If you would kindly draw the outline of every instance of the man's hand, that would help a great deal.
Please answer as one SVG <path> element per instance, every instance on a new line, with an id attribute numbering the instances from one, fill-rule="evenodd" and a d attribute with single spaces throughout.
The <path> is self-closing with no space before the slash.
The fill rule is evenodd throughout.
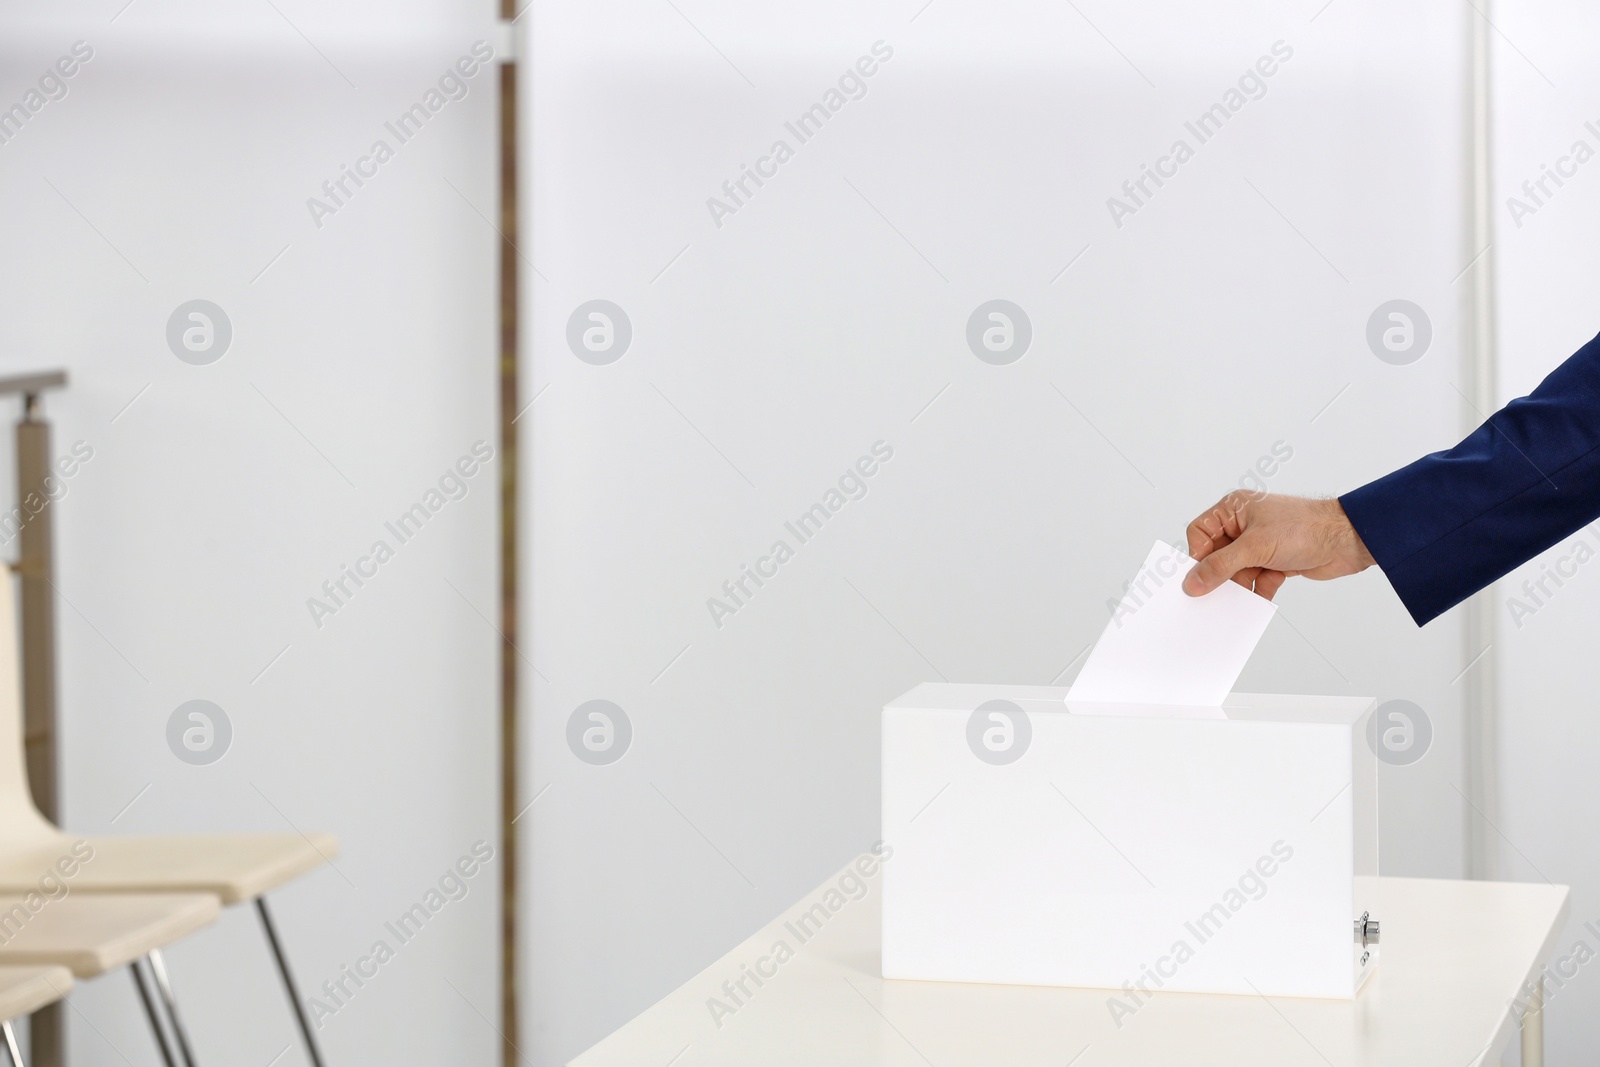
<path id="1" fill-rule="evenodd" d="M 1199 562 L 1184 579 L 1184 592 L 1194 596 L 1204 595 L 1230 579 L 1271 600 L 1288 577 L 1302 575 L 1320 581 L 1357 573 L 1375 562 L 1337 501 L 1237 491 L 1228 495 L 1190 524 L 1186 530 L 1189 554 Z"/>

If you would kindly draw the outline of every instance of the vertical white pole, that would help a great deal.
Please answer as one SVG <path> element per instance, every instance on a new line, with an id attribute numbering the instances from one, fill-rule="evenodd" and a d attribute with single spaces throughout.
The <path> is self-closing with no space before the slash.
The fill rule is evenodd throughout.
<path id="1" fill-rule="evenodd" d="M 1479 425 L 1483 416 L 1498 409 L 1495 346 L 1493 216 L 1491 157 L 1490 0 L 1480 0 L 1483 12 L 1469 4 L 1470 87 L 1469 142 L 1469 213 L 1466 255 L 1473 264 L 1466 273 L 1464 346 L 1466 391 L 1471 407 L 1465 411 L 1469 431 Z M 1470 665 L 1463 676 L 1464 770 L 1469 806 L 1465 812 L 1467 876 L 1481 879 L 1494 878 L 1497 868 L 1498 778 L 1498 664 L 1496 603 L 1492 586 L 1470 600 L 1465 611 L 1463 661 Z"/>

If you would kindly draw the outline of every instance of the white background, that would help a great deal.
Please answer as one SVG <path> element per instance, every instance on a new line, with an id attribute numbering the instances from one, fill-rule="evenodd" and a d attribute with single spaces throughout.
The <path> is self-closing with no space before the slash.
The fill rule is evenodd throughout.
<path id="1" fill-rule="evenodd" d="M 78 39 L 95 49 L 63 99 L 47 104 L 0 154 L 0 367 L 66 366 L 72 384 L 46 400 L 59 452 L 81 438 L 95 449 L 56 508 L 65 825 L 81 833 L 325 829 L 341 837 L 340 859 L 274 896 L 279 924 L 302 985 L 311 992 L 359 957 L 480 838 L 496 844 L 496 635 L 483 616 L 496 616 L 495 462 L 319 630 L 305 600 L 361 554 L 478 439 L 495 442 L 495 235 L 480 213 L 495 216 L 495 70 L 485 71 L 319 230 L 304 204 L 480 38 L 493 40 L 489 4 L 224 3 L 110 0 L 66 5 L 6 4 L 0 11 L 0 100 L 11 105 Z M 330 1064 L 489 1063 L 496 1059 L 498 863 L 492 863 L 320 1031 Z M 305 1062 L 254 915 L 238 908 L 167 955 L 201 1063 Z M 158 1060 L 126 975 L 83 984 L 68 1014 L 74 1064 L 153 1064 Z M 220 304 L 234 325 L 232 348 L 210 367 L 181 363 L 166 346 L 165 322 L 177 304 L 198 297 Z M 233 722 L 232 749 L 212 766 L 187 766 L 166 747 L 167 716 L 195 697 L 217 702 Z M 0 469 L 12 469 L 8 434 Z"/>
<path id="2" fill-rule="evenodd" d="M 593 2 L 533 9 L 524 257 L 529 327 L 526 512 L 529 737 L 523 1052 L 542 1066 L 588 1047 L 876 839 L 876 709 L 921 679 L 1065 683 L 1136 562 L 1282 440 L 1295 451 L 1270 488 L 1333 494 L 1452 441 L 1472 422 L 1458 341 L 1463 267 L 1465 46 L 1470 8 L 1452 4 L 998 5 L 961 1 L 780 5 Z M 306 987 L 333 976 L 495 823 L 494 467 L 320 631 L 304 603 L 478 439 L 494 440 L 494 110 L 486 74 L 319 231 L 304 202 L 490 27 L 487 4 L 112 3 L 0 7 L 0 103 L 9 106 L 79 38 L 96 57 L 1 153 L 0 364 L 68 367 L 72 388 L 47 400 L 59 452 L 81 438 L 96 450 L 57 508 L 65 823 L 82 832 L 326 828 L 342 836 L 344 856 L 278 896 L 279 917 Z M 1600 27 L 1573 5 L 1498 4 L 1494 16 L 1502 399 L 1521 393 L 1592 334 L 1594 166 L 1516 230 L 1503 197 L 1584 134 L 1588 58 Z M 1294 583 L 1241 688 L 1406 698 L 1427 709 L 1436 737 L 1423 761 L 1383 772 L 1386 873 L 1462 874 L 1460 688 L 1472 684 L 1456 612 L 1418 632 L 1377 573 L 1328 587 Z M 1600 912 L 1600 878 L 1581 831 L 1595 821 L 1585 642 L 1599 612 L 1586 569 L 1520 629 L 1501 614 L 1501 876 L 1575 884 L 1573 942 Z M 322 1031 L 333 1063 L 486 1062 L 498 1056 L 494 868 Z M 291 1041 L 290 1023 L 251 916 L 235 911 L 170 956 L 203 1059 L 266 1063 Z M 1296 55 L 1145 209 L 1116 229 L 1104 203 L 1281 38 Z M 879 439 L 896 455 L 749 605 L 716 629 L 704 604 Z M 880 38 L 896 56 L 745 208 L 716 228 L 704 204 Z M 155 1062 L 125 980 L 116 976 L 75 993 L 72 1038 L 81 1062 Z M 171 709 L 194 697 L 221 703 L 236 727 L 230 754 L 207 769 L 178 762 L 163 738 Z M 1391 298 L 1416 300 L 1433 319 L 1434 347 L 1412 367 L 1383 365 L 1365 348 L 1366 317 Z M 565 746 L 566 717 L 591 698 L 615 699 L 633 718 L 633 748 L 608 768 L 581 764 Z M 997 296 L 1024 306 L 1035 329 L 1030 352 L 1007 368 L 979 363 L 962 336 L 972 308 Z M 165 348 L 166 316 L 197 296 L 228 310 L 236 340 L 221 363 L 190 368 Z M 635 341 L 618 364 L 594 368 L 565 348 L 567 315 L 594 297 L 627 309 Z M 1599 987 L 1586 968 L 1551 1001 L 1552 1059 L 1592 1047 Z"/>
<path id="3" fill-rule="evenodd" d="M 1580 139 L 1600 151 L 1600 137 L 1585 129 L 1586 122 L 1600 123 L 1591 47 L 1600 33 L 1600 11 L 1574 3 L 1538 6 L 1515 0 L 1498 5 L 1495 20 L 1496 211 L 1502 401 L 1527 392 L 1561 359 L 1600 332 L 1593 310 L 1600 265 L 1591 239 L 1600 220 L 1600 166 L 1592 160 L 1559 190 L 1518 226 L 1506 201 L 1513 195 L 1530 204 L 1521 184 L 1557 164 Z M 1600 859 L 1592 845 L 1600 804 L 1592 763 L 1600 733 L 1593 696 L 1597 674 L 1592 639 L 1600 629 L 1600 572 L 1586 565 L 1550 597 L 1539 607 L 1521 588 L 1559 564 L 1570 573 L 1580 543 L 1600 547 L 1592 532 L 1564 540 L 1499 583 L 1496 599 L 1500 622 L 1502 803 L 1497 836 L 1500 876 L 1511 880 L 1548 881 L 1573 885 L 1572 920 L 1558 941 L 1557 958 L 1576 956 L 1580 940 L 1592 958 L 1600 949 L 1600 939 L 1584 925 L 1600 926 Z M 1548 995 L 1548 1062 L 1581 1062 L 1600 1042 L 1600 980 L 1592 962 L 1580 968 L 1570 959 Z M 1533 615 L 1511 615 L 1511 596 L 1538 608 Z"/>
<path id="4" fill-rule="evenodd" d="M 878 709 L 922 680 L 1064 684 L 1154 538 L 1170 539 L 1282 441 L 1294 454 L 1267 482 L 1274 491 L 1336 494 L 1458 438 L 1470 424 L 1460 332 L 1464 290 L 1468 7 L 1452 3 L 992 4 L 951 0 L 791 5 L 604 0 L 535 6 L 529 91 L 531 303 L 527 493 L 532 661 L 528 837 L 525 1031 L 534 1063 L 564 1063 L 696 972 L 878 838 Z M 1240 689 L 1410 699 L 1432 719 L 1433 747 L 1413 766 L 1383 768 L 1383 870 L 1388 874 L 1463 875 L 1461 704 L 1467 664 L 1458 612 L 1418 631 L 1377 571 L 1329 587 L 1294 582 Z M 1280 39 L 1295 52 L 1253 100 L 1120 230 L 1105 204 Z M 720 629 L 705 605 L 880 439 L 895 458 Z M 705 203 L 777 138 L 879 39 L 894 58 L 719 229 Z M 1009 367 L 981 363 L 964 342 L 968 315 L 993 297 L 1017 302 L 1032 320 L 1033 346 Z M 1433 323 L 1432 349 L 1409 367 L 1381 363 L 1364 340 L 1368 316 L 1396 297 L 1421 304 Z M 566 742 L 568 716 L 592 698 L 623 706 L 635 731 L 625 756 L 606 767 L 581 763 Z M 622 306 L 634 336 L 619 362 L 594 367 L 566 347 L 567 317 L 593 298 Z"/>

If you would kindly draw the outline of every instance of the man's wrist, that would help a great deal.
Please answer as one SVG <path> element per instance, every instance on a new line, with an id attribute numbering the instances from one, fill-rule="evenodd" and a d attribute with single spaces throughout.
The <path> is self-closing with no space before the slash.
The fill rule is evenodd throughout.
<path id="1" fill-rule="evenodd" d="M 1336 497 L 1325 501 L 1327 519 L 1332 530 L 1332 540 L 1335 551 L 1356 573 L 1374 565 L 1376 561 L 1348 517 L 1340 501 Z"/>

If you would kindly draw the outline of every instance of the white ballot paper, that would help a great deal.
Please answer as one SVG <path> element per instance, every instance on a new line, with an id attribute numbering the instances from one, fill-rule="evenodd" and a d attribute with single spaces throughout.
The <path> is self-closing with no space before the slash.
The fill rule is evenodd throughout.
<path id="1" fill-rule="evenodd" d="M 1195 562 L 1183 551 L 1157 540 L 1068 692 L 1067 702 L 1104 703 L 1136 703 L 1217 707 L 1224 702 L 1277 609 L 1270 601 L 1231 581 L 1202 597 L 1191 597 L 1182 590 L 1183 579 Z"/>

